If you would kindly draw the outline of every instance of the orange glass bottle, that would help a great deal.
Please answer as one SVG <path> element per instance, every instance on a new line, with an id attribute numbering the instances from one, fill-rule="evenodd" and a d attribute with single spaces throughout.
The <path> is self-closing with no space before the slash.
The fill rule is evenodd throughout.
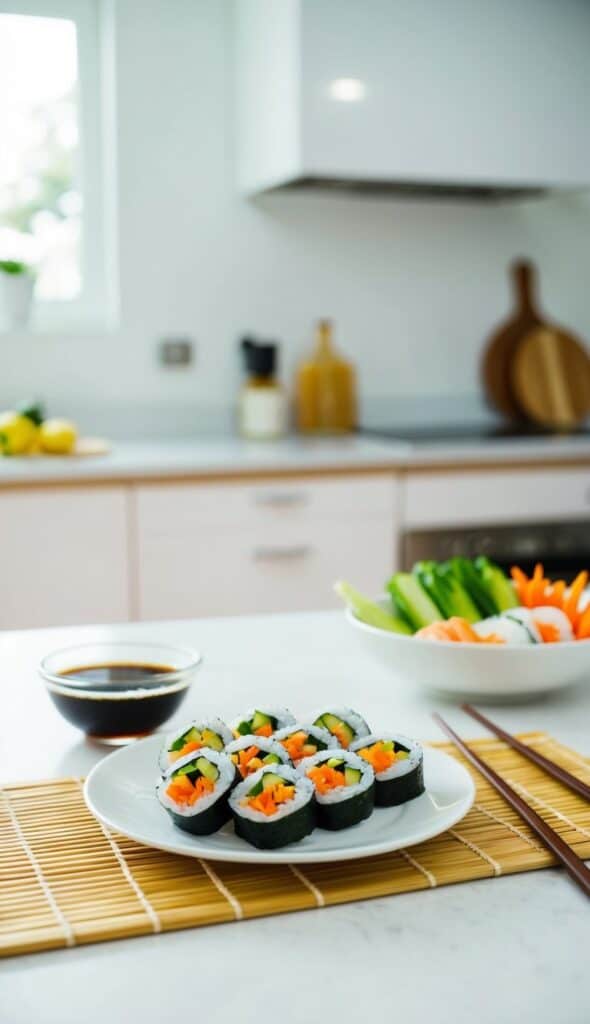
<path id="1" fill-rule="evenodd" d="M 350 432 L 355 428 L 357 420 L 356 377 L 354 367 L 335 352 L 332 340 L 332 323 L 327 320 L 319 320 L 316 329 L 316 345 L 310 359 L 303 362 L 298 368 L 296 380 L 296 420 L 299 431 L 304 433 L 335 434 Z"/>

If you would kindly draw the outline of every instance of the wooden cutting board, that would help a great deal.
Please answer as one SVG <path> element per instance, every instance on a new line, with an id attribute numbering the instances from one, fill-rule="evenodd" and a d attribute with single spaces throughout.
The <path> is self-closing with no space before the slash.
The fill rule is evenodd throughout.
<path id="1" fill-rule="evenodd" d="M 585 348 L 573 335 L 548 325 L 540 325 L 521 338 L 512 357 L 510 375 L 513 393 L 522 409 L 530 419 L 545 426 L 560 429 L 576 427 L 590 412 L 590 359 Z"/>
<path id="2" fill-rule="evenodd" d="M 512 358 L 521 339 L 536 326 L 543 322 L 536 306 L 534 294 L 536 273 L 534 264 L 522 260 L 513 264 L 510 269 L 513 288 L 515 309 L 509 319 L 492 334 L 487 343 L 482 362 L 482 375 L 485 392 L 490 403 L 503 414 L 511 418 L 522 418 L 522 413 L 513 393 L 510 366 Z"/>

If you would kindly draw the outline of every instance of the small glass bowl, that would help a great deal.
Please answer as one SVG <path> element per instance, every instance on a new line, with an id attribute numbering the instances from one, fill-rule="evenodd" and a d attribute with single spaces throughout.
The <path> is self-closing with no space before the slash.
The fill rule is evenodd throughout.
<path id="1" fill-rule="evenodd" d="M 42 660 L 39 670 L 51 699 L 64 718 L 95 740 L 111 745 L 122 745 L 149 734 L 168 720 L 184 699 L 202 657 L 195 651 L 164 645 L 139 642 L 81 644 L 53 652 Z"/>

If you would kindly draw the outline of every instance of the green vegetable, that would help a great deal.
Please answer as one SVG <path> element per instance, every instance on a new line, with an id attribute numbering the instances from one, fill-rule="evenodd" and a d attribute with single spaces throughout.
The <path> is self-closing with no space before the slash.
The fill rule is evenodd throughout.
<path id="1" fill-rule="evenodd" d="M 273 753 L 268 753 L 263 759 L 263 763 L 269 764 L 274 763 L 278 764 L 282 762 L 279 756 Z"/>
<path id="2" fill-rule="evenodd" d="M 347 745 L 354 739 L 354 732 L 351 727 L 336 716 L 329 713 L 326 713 L 315 721 L 314 725 L 326 728 L 340 740 L 344 739 Z"/>
<path id="3" fill-rule="evenodd" d="M 18 412 L 32 421 L 36 426 L 40 426 L 45 418 L 45 414 L 42 404 L 39 402 L 26 401 L 19 404 L 17 408 Z"/>
<path id="4" fill-rule="evenodd" d="M 203 776 L 213 782 L 217 780 L 219 776 L 219 772 L 216 766 L 204 757 L 199 757 L 196 761 L 196 767 Z"/>
<path id="5" fill-rule="evenodd" d="M 394 603 L 400 610 L 409 623 L 417 630 L 444 618 L 444 615 L 437 605 L 433 602 L 416 577 L 409 573 L 399 573 L 394 575 L 388 584 L 388 589 L 392 596 Z"/>
<path id="6" fill-rule="evenodd" d="M 194 740 L 200 742 L 201 738 L 200 734 L 195 727 L 191 727 L 188 731 L 176 739 L 169 748 L 170 752 L 181 750 L 186 743 Z"/>
<path id="7" fill-rule="evenodd" d="M 173 773 L 173 778 L 184 775 L 192 776 L 197 774 L 198 771 L 196 761 L 192 760 L 183 766 Z"/>
<path id="8" fill-rule="evenodd" d="M 344 765 L 344 760 L 340 758 L 334 757 L 326 761 L 327 766 L 335 769 L 340 768 Z"/>
<path id="9" fill-rule="evenodd" d="M 205 729 L 202 734 L 202 741 L 205 746 L 218 751 L 222 751 L 224 747 L 223 741 L 219 735 L 211 730 Z"/>
<path id="10" fill-rule="evenodd" d="M 481 617 L 480 612 L 467 591 L 454 574 L 451 568 L 444 563 L 440 564 L 433 562 L 417 562 L 413 569 L 414 574 L 433 601 L 441 610 L 446 618 L 457 616 L 461 617 L 472 623 L 479 621 Z"/>
<path id="11" fill-rule="evenodd" d="M 447 564 L 455 576 L 468 592 L 481 613 L 482 618 L 497 614 L 500 610 L 488 588 L 485 584 L 472 561 L 464 557 L 452 557 Z"/>
<path id="12" fill-rule="evenodd" d="M 266 772 L 263 776 L 261 781 L 263 789 L 268 789 L 278 784 L 283 784 L 286 782 L 282 777 L 270 772 Z"/>
<path id="13" fill-rule="evenodd" d="M 501 568 L 484 556 L 480 556 L 475 561 L 475 567 L 483 583 L 496 605 L 498 612 L 503 612 L 520 605 L 511 582 Z"/>
<path id="14" fill-rule="evenodd" d="M 0 271 L 10 275 L 20 275 L 29 272 L 28 266 L 24 263 L 20 261 L 6 260 L 0 260 Z"/>
<path id="15" fill-rule="evenodd" d="M 346 786 L 352 786 L 356 785 L 360 782 L 361 778 L 361 771 L 352 767 L 347 766 L 344 771 L 344 778 Z"/>
<path id="16" fill-rule="evenodd" d="M 273 728 L 275 724 L 271 718 L 265 714 L 257 710 L 256 710 L 252 719 L 251 726 L 252 731 L 254 732 L 258 729 L 266 725 L 271 725 Z"/>
<path id="17" fill-rule="evenodd" d="M 352 611 L 356 618 L 368 625 L 385 630 L 402 634 L 411 634 L 414 630 L 402 619 L 394 615 L 357 591 L 353 586 L 346 582 L 341 581 L 336 583 L 334 589 Z"/>

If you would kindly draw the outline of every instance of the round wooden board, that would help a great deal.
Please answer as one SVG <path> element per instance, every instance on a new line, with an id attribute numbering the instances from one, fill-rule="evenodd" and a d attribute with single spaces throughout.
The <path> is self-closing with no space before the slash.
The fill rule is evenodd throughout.
<path id="1" fill-rule="evenodd" d="M 512 390 L 510 366 L 514 354 L 523 336 L 542 322 L 534 302 L 535 268 L 533 264 L 522 261 L 513 264 L 510 269 L 514 299 L 514 313 L 489 338 L 482 358 L 481 373 L 486 395 L 491 405 L 510 418 L 520 418 L 522 414 Z"/>
<path id="2" fill-rule="evenodd" d="M 520 406 L 529 418 L 542 425 L 555 428 L 570 428 L 579 424 L 590 412 L 590 359 L 584 346 L 571 335 L 547 326 L 538 326 L 522 338 L 514 354 L 511 365 L 511 382 L 514 394 Z"/>

